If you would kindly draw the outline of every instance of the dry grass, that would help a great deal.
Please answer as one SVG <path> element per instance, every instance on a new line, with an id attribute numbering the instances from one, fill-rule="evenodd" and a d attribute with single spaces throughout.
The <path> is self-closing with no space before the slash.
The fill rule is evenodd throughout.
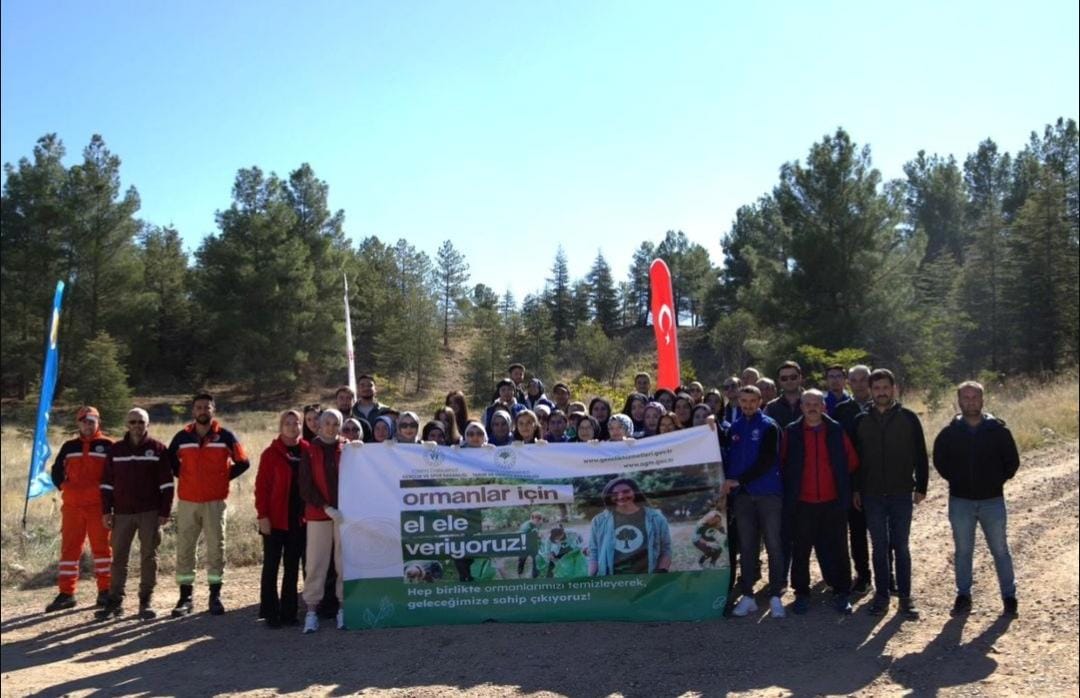
<path id="1" fill-rule="evenodd" d="M 61 498 L 57 491 L 29 502 L 25 532 L 21 524 L 32 435 L 26 430 L 4 426 L 2 433 L 2 448 L 0 452 L 0 501 L 3 505 L 0 520 L 0 582 L 5 586 L 34 587 L 54 584 L 59 552 L 59 526 Z M 249 565 L 261 562 L 262 552 L 261 541 L 256 530 L 254 504 L 254 483 L 259 456 L 276 434 L 277 414 L 270 412 L 246 412 L 221 416 L 223 425 L 236 433 L 252 459 L 252 468 L 232 483 L 229 499 L 227 526 L 227 559 L 230 565 Z M 165 529 L 159 553 L 159 575 L 164 579 L 174 571 L 175 555 L 175 525 L 171 523 Z M 167 443 L 183 422 L 151 424 L 151 435 Z M 50 441 L 55 454 L 63 440 L 71 437 L 70 432 L 52 429 Z M 84 554 L 82 569 L 84 581 L 90 573 L 89 557 Z"/>
<path id="2" fill-rule="evenodd" d="M 1061 441 L 1076 440 L 1080 431 L 1080 385 L 1074 372 L 1059 375 L 1049 382 L 1022 381 L 1017 380 L 1003 384 L 987 384 L 984 409 L 1005 421 L 1012 432 L 1022 452 Z M 904 403 L 920 414 L 930 446 L 937 434 L 958 412 L 954 393 L 950 393 L 942 405 L 930 409 L 920 396 L 906 396 Z"/>
<path id="3" fill-rule="evenodd" d="M 25 532 L 21 525 L 32 434 L 27 429 L 4 426 L 0 453 L 0 502 L 3 506 L 0 521 L 0 582 L 5 586 L 38 587 L 54 583 L 59 550 L 60 495 L 53 493 L 30 502 Z M 1075 440 L 1080 430 L 1080 387 L 1074 372 L 1047 383 L 1019 382 L 988 387 L 986 408 L 1007 421 L 1021 449 L 1025 451 L 1056 442 Z M 276 434 L 277 413 L 264 411 L 223 413 L 221 422 L 237 434 L 252 458 L 252 469 L 233 482 L 229 501 L 227 557 L 229 564 L 238 566 L 256 564 L 261 560 L 261 542 L 256 532 L 253 493 L 258 457 Z M 954 413 L 955 405 L 946 405 L 931 410 L 919 396 L 909 394 L 904 401 L 922 416 L 929 444 Z M 166 530 L 160 552 L 160 570 L 163 576 L 172 574 L 175 557 L 175 536 L 170 525 Z M 182 426 L 181 422 L 152 424 L 152 434 L 165 442 Z M 50 439 L 55 451 L 63 439 L 70 438 L 69 432 L 55 429 Z M 434 396 L 428 395 L 418 404 L 405 406 L 423 408 Z M 89 573 L 88 561 L 84 557 L 84 576 Z"/>

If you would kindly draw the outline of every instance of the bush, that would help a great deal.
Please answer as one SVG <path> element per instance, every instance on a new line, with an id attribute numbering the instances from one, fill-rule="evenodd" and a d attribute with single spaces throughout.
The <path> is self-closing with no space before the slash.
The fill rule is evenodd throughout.
<path id="1" fill-rule="evenodd" d="M 74 359 L 68 384 L 73 390 L 76 399 L 80 404 L 97 406 L 101 414 L 103 426 L 120 424 L 131 404 L 131 392 L 127 381 L 128 375 L 122 364 L 120 344 L 105 332 L 99 332 L 94 338 L 88 341 Z"/>

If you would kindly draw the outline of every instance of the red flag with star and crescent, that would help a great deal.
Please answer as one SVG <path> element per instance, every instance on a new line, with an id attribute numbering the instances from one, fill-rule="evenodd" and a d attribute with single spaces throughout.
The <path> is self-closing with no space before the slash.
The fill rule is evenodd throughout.
<path id="1" fill-rule="evenodd" d="M 661 259 L 654 259 L 650 266 L 651 306 L 654 330 L 658 349 L 657 387 L 672 390 L 676 389 L 680 383 L 679 360 L 677 336 L 676 315 L 677 310 L 673 308 L 673 296 L 670 272 L 665 262 Z"/>

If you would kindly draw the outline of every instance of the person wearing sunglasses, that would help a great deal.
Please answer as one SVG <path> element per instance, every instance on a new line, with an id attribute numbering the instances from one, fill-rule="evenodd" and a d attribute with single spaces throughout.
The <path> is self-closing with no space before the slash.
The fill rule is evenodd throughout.
<path id="1" fill-rule="evenodd" d="M 470 421 L 465 430 L 465 436 L 462 448 L 480 448 L 488 445 L 487 435 L 481 423 L 477 421 Z"/>
<path id="2" fill-rule="evenodd" d="M 364 441 L 364 431 L 359 420 L 353 418 L 345 419 L 345 421 L 341 428 L 341 435 L 345 441 Z"/>
<path id="3" fill-rule="evenodd" d="M 172 465 L 165 444 L 149 436 L 149 415 L 145 409 L 134 407 L 126 415 L 127 430 L 123 438 L 110 446 L 100 486 L 102 501 L 102 522 L 104 527 L 111 530 L 113 553 L 109 598 L 104 608 L 94 614 L 99 621 L 122 614 L 131 545 L 137 533 L 139 538 L 140 556 L 139 619 L 150 620 L 157 616 L 151 605 L 151 598 L 156 584 L 157 551 L 161 541 L 160 528 L 169 521 L 174 491 Z"/>
<path id="4" fill-rule="evenodd" d="M 801 397 L 803 390 L 803 374 L 800 365 L 793 361 L 785 361 L 779 368 L 777 372 L 777 380 L 779 387 L 780 395 L 764 407 L 765 414 L 775 421 L 782 430 L 802 416 L 801 405 Z"/>
<path id="5" fill-rule="evenodd" d="M 419 431 L 420 427 L 418 415 L 414 412 L 406 411 L 401 413 L 398 419 L 396 427 L 396 441 L 399 443 L 419 443 Z"/>
<path id="6" fill-rule="evenodd" d="M 57 579 L 59 593 L 44 611 L 50 612 L 72 608 L 76 605 L 75 594 L 81 556 L 85 541 L 89 538 L 98 590 L 96 605 L 103 608 L 109 600 L 111 556 L 108 530 L 102 525 L 102 503 L 100 487 L 108 451 L 113 442 L 100 431 L 101 418 L 97 408 L 85 405 L 78 410 L 76 417 L 78 432 L 75 438 L 67 441 L 61 446 L 51 470 L 52 481 L 61 493 L 61 551 Z"/>

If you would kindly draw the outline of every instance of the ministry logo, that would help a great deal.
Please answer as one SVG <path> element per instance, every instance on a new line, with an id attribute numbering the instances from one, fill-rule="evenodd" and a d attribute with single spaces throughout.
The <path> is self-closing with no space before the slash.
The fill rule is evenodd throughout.
<path id="1" fill-rule="evenodd" d="M 505 468 L 510 468 L 515 465 L 517 456 L 512 447 L 496 450 L 495 459 L 495 465 Z"/>
<path id="2" fill-rule="evenodd" d="M 437 467 L 442 465 L 444 460 L 444 455 L 440 449 L 436 447 L 427 452 L 426 459 L 431 465 Z"/>

